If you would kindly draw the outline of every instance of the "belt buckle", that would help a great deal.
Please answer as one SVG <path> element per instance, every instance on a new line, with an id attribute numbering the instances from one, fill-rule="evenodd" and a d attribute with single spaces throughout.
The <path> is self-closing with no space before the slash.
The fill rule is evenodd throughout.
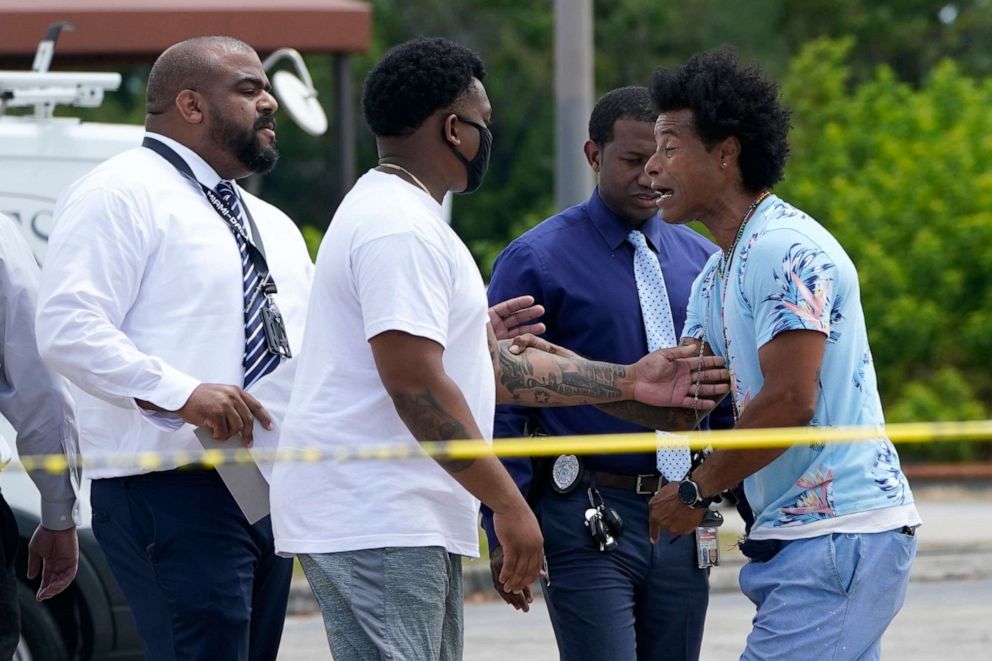
<path id="1" fill-rule="evenodd" d="M 636 475 L 635 493 L 638 495 L 654 495 L 661 486 L 661 482 L 659 480 L 656 490 L 644 490 L 642 484 L 645 478 L 657 478 L 660 476 L 650 475 Z"/>

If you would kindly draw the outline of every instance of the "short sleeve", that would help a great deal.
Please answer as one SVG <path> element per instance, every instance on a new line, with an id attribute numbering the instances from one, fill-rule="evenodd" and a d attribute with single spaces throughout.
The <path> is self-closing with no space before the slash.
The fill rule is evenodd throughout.
<path id="1" fill-rule="evenodd" d="M 366 339 L 370 339 L 384 332 L 394 330 L 429 339 L 446 346 L 450 305 L 454 282 L 451 262 L 442 250 L 415 232 L 405 231 L 379 237 L 360 246 L 353 252 L 352 267 L 362 312 Z"/>
<path id="2" fill-rule="evenodd" d="M 756 344 L 759 348 L 784 331 L 811 330 L 830 336 L 832 313 L 836 298 L 838 269 L 827 253 L 804 234 L 791 230 L 775 230 L 764 235 L 752 245 L 743 277 L 743 290 L 752 307 Z"/>

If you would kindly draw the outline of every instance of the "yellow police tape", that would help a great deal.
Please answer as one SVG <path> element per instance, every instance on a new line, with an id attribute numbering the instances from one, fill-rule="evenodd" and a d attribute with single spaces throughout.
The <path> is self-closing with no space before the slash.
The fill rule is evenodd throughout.
<path id="1" fill-rule="evenodd" d="M 423 458 L 467 459 L 493 455 L 504 457 L 634 453 L 654 451 L 659 445 L 686 446 L 696 449 L 711 447 L 715 449 L 753 449 L 818 444 L 864 441 L 886 437 L 898 444 L 958 441 L 979 441 L 992 439 L 992 420 L 955 422 L 901 423 L 884 426 L 821 427 L 803 427 L 682 432 L 664 436 L 648 433 L 498 439 L 490 446 L 475 440 L 427 442 L 417 445 L 410 443 L 372 444 L 356 447 L 324 449 L 247 450 L 238 446 L 227 450 L 204 450 L 199 452 L 149 453 L 87 456 L 79 462 L 84 469 L 105 468 L 134 468 L 148 470 L 192 464 L 214 467 L 225 464 L 348 461 Z M 68 462 L 64 455 L 22 456 L 21 463 L 27 471 L 63 472 L 68 468 Z"/>

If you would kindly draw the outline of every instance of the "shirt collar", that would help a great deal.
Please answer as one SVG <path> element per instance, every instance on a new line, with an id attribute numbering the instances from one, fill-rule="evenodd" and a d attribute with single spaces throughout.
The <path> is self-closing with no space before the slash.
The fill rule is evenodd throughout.
<path id="1" fill-rule="evenodd" d="M 175 151 L 189 166 L 197 180 L 211 189 L 215 189 L 217 185 L 222 179 L 206 161 L 194 151 L 171 138 L 151 131 L 146 131 L 146 136 L 158 140 Z"/>
<path id="2" fill-rule="evenodd" d="M 628 235 L 632 228 L 609 208 L 602 199 L 597 186 L 586 205 L 588 214 L 592 222 L 609 248 L 615 250 L 626 242 Z M 661 237 L 661 222 L 657 213 L 643 223 L 640 229 L 656 252 L 659 250 Z"/>

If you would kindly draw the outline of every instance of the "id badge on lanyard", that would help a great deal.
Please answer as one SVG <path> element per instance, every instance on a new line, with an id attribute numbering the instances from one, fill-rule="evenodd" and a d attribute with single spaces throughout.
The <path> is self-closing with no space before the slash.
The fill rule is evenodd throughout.
<path id="1" fill-rule="evenodd" d="M 284 320 L 275 300 L 277 289 L 267 266 L 261 236 L 246 205 L 241 203 L 245 216 L 251 226 L 255 241 L 249 240 L 242 226 L 228 206 L 215 192 L 197 180 L 188 164 L 173 150 L 163 143 L 150 137 L 146 137 L 141 144 L 160 155 L 200 188 L 214 209 L 229 226 L 233 232 L 238 232 L 247 244 L 250 258 L 255 264 L 256 272 L 262 274 L 257 290 L 252 293 L 248 306 L 249 309 L 258 295 L 265 295 L 265 300 L 259 309 L 268 351 L 288 359 L 292 357 Z"/>
<path id="2" fill-rule="evenodd" d="M 720 565 L 720 557 L 718 527 L 701 526 L 695 529 L 695 536 L 698 568 L 702 569 Z"/>

